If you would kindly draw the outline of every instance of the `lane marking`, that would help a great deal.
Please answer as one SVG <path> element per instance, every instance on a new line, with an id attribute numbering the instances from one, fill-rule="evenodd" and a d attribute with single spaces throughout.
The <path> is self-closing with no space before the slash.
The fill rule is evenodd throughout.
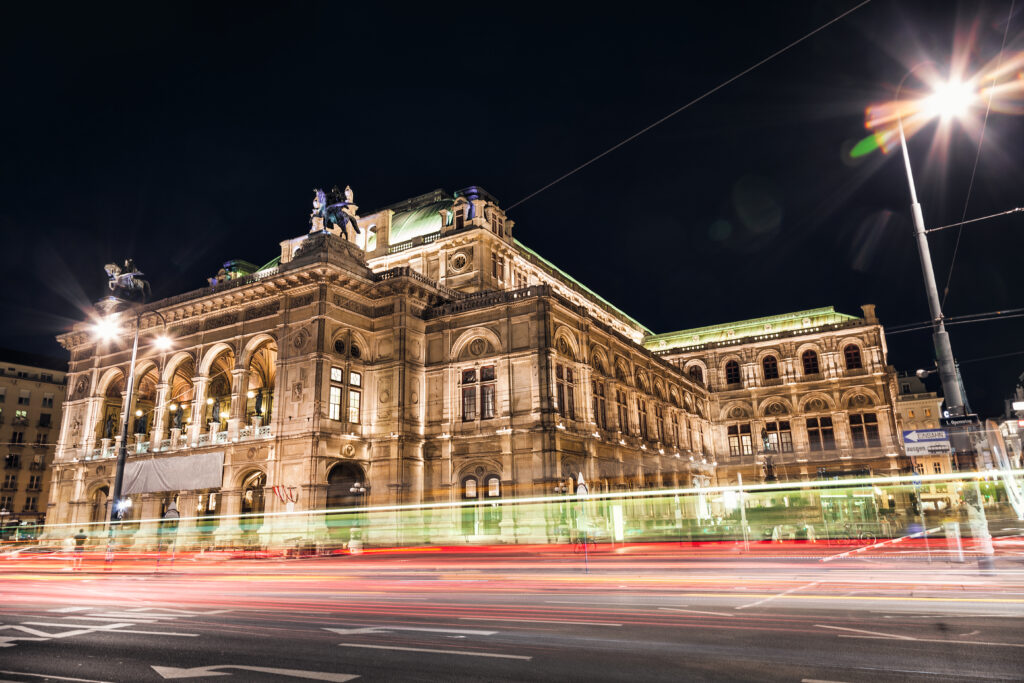
<path id="1" fill-rule="evenodd" d="M 60 676 L 52 674 L 42 674 L 26 672 L 4 671 L 0 669 L 0 674 L 9 674 L 13 675 L 26 676 L 49 679 L 54 679 L 68 681 L 72 681 L 84 683 L 112 683 L 108 681 Z"/>
<path id="2" fill-rule="evenodd" d="M 917 638 L 912 639 L 917 642 L 937 643 L 948 644 L 981 645 L 1024 648 L 1024 643 L 1010 643 L 983 641 L 967 641 Z M 843 638 L 876 639 L 883 639 L 877 636 L 865 636 L 838 634 L 838 637 Z M 886 636 L 884 639 L 893 639 L 891 636 Z"/>
<path id="3" fill-rule="evenodd" d="M 515 655 L 467 651 L 435 649 L 393 646 L 365 644 L 345 643 L 339 643 L 338 645 L 344 647 L 374 649 L 429 653 L 483 657 L 513 659 L 524 660 L 528 661 L 532 660 L 532 656 Z"/>
<path id="4" fill-rule="evenodd" d="M 107 624 L 99 625 L 90 625 L 38 622 L 21 622 L 29 626 L 41 626 L 63 628 L 76 626 L 85 630 L 69 631 L 64 633 L 50 634 L 43 632 L 35 632 L 53 638 L 61 638 L 90 633 L 120 633 L 190 637 L 196 637 L 200 634 L 168 632 L 155 632 L 125 629 L 120 627 L 135 625 L 128 623 Z M 35 631 L 31 629 L 22 629 L 28 631 Z"/>
<path id="5" fill-rule="evenodd" d="M 68 613 L 88 610 L 91 607 L 84 607 L 80 606 L 78 607 L 68 607 L 48 610 L 49 612 L 60 613 Z M 34 674 L 24 674 L 27 675 L 36 675 Z"/>
<path id="6" fill-rule="evenodd" d="M 893 634 L 889 634 L 873 631 L 837 626 L 816 624 L 815 627 L 837 630 L 846 631 L 863 634 L 869 634 L 874 637 L 881 637 L 898 640 L 907 640 L 914 641 L 918 640 L 916 637 L 904 636 Z"/>
<path id="7" fill-rule="evenodd" d="M 203 611 L 185 610 L 169 608 L 151 607 L 143 607 L 130 609 L 123 612 L 108 612 L 111 613 L 124 613 L 147 612 L 159 612 L 170 613 L 166 615 L 171 617 L 171 614 L 176 614 L 192 616 L 209 615 L 215 615 L 230 612 L 231 610 L 226 609 L 207 611 Z M 157 614 L 156 616 L 165 616 Z"/>
<path id="8" fill-rule="evenodd" d="M 560 624 L 585 625 L 605 626 L 622 627 L 619 623 L 584 621 L 554 620 L 532 619 L 527 619 L 496 617 L 489 618 L 481 617 L 463 617 L 459 620 L 512 622 L 519 623 L 537 623 Z"/>
<path id="9" fill-rule="evenodd" d="M 408 631 L 421 632 L 487 636 L 494 635 L 497 631 L 486 631 L 476 630 L 399 626 L 385 626 L 360 627 L 358 628 L 347 629 L 323 627 L 326 630 L 343 635 L 385 634 L 389 631 Z"/>
<path id="10" fill-rule="evenodd" d="M 749 604 L 736 607 L 735 610 L 740 610 L 761 605 L 777 598 L 784 597 L 801 590 L 819 585 L 821 581 L 815 581 L 802 586 L 798 586 L 783 592 L 757 601 Z M 839 596 L 840 599 L 845 599 L 845 596 Z"/>
<path id="11" fill-rule="evenodd" d="M 137 623 L 139 624 L 146 623 L 148 624 L 159 623 L 159 620 L 135 618 L 121 618 L 113 617 L 93 616 L 72 615 L 63 617 L 65 619 L 84 620 L 108 621 Z"/>
<path id="12" fill-rule="evenodd" d="M 801 683 L 845 683 L 847 682 L 824 679 L 817 679 L 805 678 L 801 679 Z"/>
<path id="13" fill-rule="evenodd" d="M 730 617 L 735 617 L 736 615 L 729 613 L 685 609 L 677 608 L 662 607 L 658 610 L 688 613 L 702 614 L 719 616 Z"/>

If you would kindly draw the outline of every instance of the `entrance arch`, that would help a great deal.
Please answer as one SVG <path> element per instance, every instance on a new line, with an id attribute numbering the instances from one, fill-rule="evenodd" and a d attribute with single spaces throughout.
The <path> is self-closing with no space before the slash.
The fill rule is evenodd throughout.
<path id="1" fill-rule="evenodd" d="M 337 510 L 364 506 L 368 492 L 365 473 L 359 465 L 349 462 L 342 462 L 337 464 L 329 471 L 327 479 L 327 509 L 326 524 L 332 537 L 347 541 L 352 535 L 352 531 L 358 528 L 365 517 L 365 513 L 343 512 Z M 365 491 L 359 492 L 360 486 Z"/>

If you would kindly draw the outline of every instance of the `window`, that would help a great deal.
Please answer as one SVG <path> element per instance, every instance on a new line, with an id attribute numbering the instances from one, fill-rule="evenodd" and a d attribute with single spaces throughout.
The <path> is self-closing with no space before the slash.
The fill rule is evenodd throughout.
<path id="1" fill-rule="evenodd" d="M 348 394 L 348 413 L 347 418 L 349 423 L 357 424 L 360 423 L 361 403 L 361 391 L 350 387 Z"/>
<path id="2" fill-rule="evenodd" d="M 620 390 L 616 390 L 617 418 L 619 431 L 628 433 L 629 431 L 628 411 L 625 392 Z"/>
<path id="3" fill-rule="evenodd" d="M 762 362 L 764 380 L 771 380 L 779 378 L 778 364 L 777 357 L 769 355 L 764 358 Z"/>
<path id="4" fill-rule="evenodd" d="M 726 383 L 729 385 L 736 385 L 740 384 L 740 368 L 738 362 L 734 361 L 730 361 L 726 363 L 725 369 Z"/>
<path id="5" fill-rule="evenodd" d="M 0 403 L 4 403 L 5 402 L 6 394 L 6 389 L 4 388 L 0 388 Z"/>
<path id="6" fill-rule="evenodd" d="M 908 383 L 904 383 L 902 384 L 901 385 L 901 392 L 904 393 L 910 393 L 910 386 Z"/>
<path id="7" fill-rule="evenodd" d="M 481 419 L 491 419 L 495 417 L 496 375 L 495 366 L 484 366 L 480 368 L 480 390 L 481 394 L 480 413 Z"/>
<path id="8" fill-rule="evenodd" d="M 16 409 L 13 423 L 17 425 L 27 425 L 28 421 L 27 410 L 23 409 Z"/>
<path id="9" fill-rule="evenodd" d="M 703 374 L 702 370 L 700 366 L 694 365 L 689 368 L 688 373 L 690 377 L 694 380 L 698 382 L 703 383 Z"/>
<path id="10" fill-rule="evenodd" d="M 361 387 L 361 373 L 357 372 L 349 372 L 349 385 L 356 387 Z"/>
<path id="11" fill-rule="evenodd" d="M 933 462 L 933 473 L 936 474 L 942 474 L 942 466 L 940 462 Z"/>
<path id="12" fill-rule="evenodd" d="M 342 367 L 331 367 L 330 376 L 331 385 L 329 391 L 329 418 L 333 420 L 343 420 L 343 414 L 348 423 L 360 423 L 361 399 L 361 373 L 352 371 L 348 372 L 347 402 L 345 398 L 346 387 L 345 382 L 346 372 Z"/>
<path id="13" fill-rule="evenodd" d="M 461 385 L 462 383 L 462 405 L 463 421 L 472 421 L 476 420 L 476 399 L 477 391 L 476 387 L 477 377 L 475 368 L 462 371 Z M 473 480 L 474 493 L 475 498 L 475 480 Z"/>
<path id="14" fill-rule="evenodd" d="M 601 429 L 607 429 L 606 416 L 606 405 L 605 386 L 603 382 L 595 381 L 592 381 L 592 399 L 594 418 L 596 425 Z"/>
<path id="15" fill-rule="evenodd" d="M 18 405 L 30 405 L 31 392 L 24 390 L 20 392 L 18 399 Z"/>
<path id="16" fill-rule="evenodd" d="M 858 346 L 854 344 L 849 344 L 844 349 L 844 353 L 846 368 L 849 370 L 861 369 L 863 367 L 862 363 L 861 352 Z"/>
<path id="17" fill-rule="evenodd" d="M 25 500 L 23 511 L 36 511 L 37 503 L 37 497 L 33 496 L 28 496 Z"/>
<path id="18" fill-rule="evenodd" d="M 873 413 L 867 413 L 863 414 L 852 414 L 849 416 L 853 446 L 855 448 L 879 447 L 881 444 L 879 435 L 876 415 Z"/>
<path id="19" fill-rule="evenodd" d="M 667 431 L 666 427 L 663 407 L 659 404 L 655 403 L 655 420 L 657 432 L 657 441 L 662 442 L 666 442 Z"/>
<path id="20" fill-rule="evenodd" d="M 473 478 L 469 478 L 464 481 L 463 499 L 477 499 L 477 481 Z"/>
<path id="21" fill-rule="evenodd" d="M 811 350 L 807 350 L 802 355 L 803 370 L 805 375 L 812 375 L 820 373 L 819 366 L 818 357 L 815 351 Z"/>
<path id="22" fill-rule="evenodd" d="M 329 391 L 329 419 L 336 420 L 341 420 L 341 409 L 343 392 L 343 388 L 339 385 L 343 382 L 344 372 L 341 368 L 335 367 L 330 368 L 330 377 L 331 385 Z"/>
<path id="23" fill-rule="evenodd" d="M 678 413 L 676 413 L 674 418 L 675 426 L 675 437 L 676 441 L 675 446 L 683 448 L 689 448 L 684 418 Z"/>
<path id="24" fill-rule="evenodd" d="M 557 408 L 560 415 L 565 418 L 570 419 L 575 419 L 574 393 L 574 376 L 572 368 L 556 363 L 556 384 Z"/>
<path id="25" fill-rule="evenodd" d="M 918 463 L 914 465 L 914 469 L 916 473 L 921 475 L 925 474 L 925 468 L 923 463 Z"/>
<path id="26" fill-rule="evenodd" d="M 13 508 L 13 500 L 11 496 L 0 496 L 0 509 L 5 509 L 9 511 Z"/>
<path id="27" fill-rule="evenodd" d="M 492 213 L 491 222 L 492 232 L 500 236 L 504 236 L 504 220 L 501 216 L 496 213 Z"/>
<path id="28" fill-rule="evenodd" d="M 335 341 L 334 346 L 334 350 L 336 354 L 340 355 L 344 355 L 346 347 L 344 341 L 339 339 Z M 333 368 L 332 371 L 333 374 Z"/>
<path id="29" fill-rule="evenodd" d="M 638 420 L 640 432 L 640 436 L 645 440 L 649 440 L 649 432 L 647 418 L 647 408 L 646 401 L 643 399 L 638 397 L 637 402 L 638 416 Z"/>
<path id="30" fill-rule="evenodd" d="M 835 444 L 832 421 L 831 417 L 823 417 L 819 418 L 807 418 L 807 429 L 810 448 L 811 451 L 817 451 L 834 450 Z"/>
<path id="31" fill-rule="evenodd" d="M 500 281 L 505 281 L 505 261 L 504 257 L 499 255 L 495 252 L 492 252 L 491 256 L 492 264 L 492 276 Z"/>
<path id="32" fill-rule="evenodd" d="M 46 441 L 46 435 L 42 433 L 38 433 L 36 436 L 35 445 L 41 446 L 45 445 Z"/>
<path id="33" fill-rule="evenodd" d="M 41 487 L 41 475 L 34 475 L 30 477 L 28 485 L 28 490 L 39 490 Z"/>
<path id="34" fill-rule="evenodd" d="M 53 404 L 54 398 L 53 394 L 45 394 L 42 400 L 42 408 L 53 408 Z"/>
<path id="35" fill-rule="evenodd" d="M 454 217 L 453 215 L 454 225 L 456 230 L 460 230 L 464 227 L 465 213 L 464 207 L 460 207 L 453 209 Z"/>
<path id="36" fill-rule="evenodd" d="M 908 413 L 908 417 L 912 419 L 913 418 L 915 417 L 915 414 L 913 410 L 909 410 Z"/>
<path id="37" fill-rule="evenodd" d="M 44 413 L 39 415 L 39 422 L 38 426 L 44 428 L 51 427 L 51 414 L 47 413 Z"/>
<path id="38" fill-rule="evenodd" d="M 6 490 L 12 490 L 17 488 L 17 475 L 9 474 L 5 476 L 3 487 Z"/>
<path id="39" fill-rule="evenodd" d="M 355 342 L 349 344 L 349 354 L 352 359 L 359 359 L 361 356 L 361 349 Z"/>
<path id="40" fill-rule="evenodd" d="M 931 417 L 932 414 L 930 409 L 925 409 L 925 417 Z"/>
<path id="41" fill-rule="evenodd" d="M 788 421 L 766 422 L 765 431 L 767 436 L 769 452 L 779 453 L 792 452 L 793 448 L 792 437 L 790 429 L 790 424 Z"/>
<path id="42" fill-rule="evenodd" d="M 527 285 L 527 280 L 526 275 L 523 271 L 516 269 L 514 275 L 514 287 L 517 289 L 525 288 Z"/>
<path id="43" fill-rule="evenodd" d="M 732 425 L 727 428 L 730 453 L 731 456 L 752 455 L 753 451 L 751 433 L 751 428 L 750 423 L 746 424 Z"/>
<path id="44" fill-rule="evenodd" d="M 13 444 L 24 444 L 24 432 L 20 431 L 12 431 L 11 442 Z"/>

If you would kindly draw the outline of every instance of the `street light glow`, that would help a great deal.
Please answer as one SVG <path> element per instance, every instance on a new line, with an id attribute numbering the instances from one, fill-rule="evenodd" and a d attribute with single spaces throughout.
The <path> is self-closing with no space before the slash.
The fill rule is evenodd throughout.
<path id="1" fill-rule="evenodd" d="M 153 346 L 160 351 L 166 351 L 172 348 L 173 344 L 173 340 L 167 335 L 160 335 L 154 339 Z"/>
<path id="2" fill-rule="evenodd" d="M 977 101 L 978 94 L 970 82 L 949 81 L 940 85 L 933 93 L 922 100 L 921 109 L 929 118 L 938 117 L 943 119 L 960 118 L 966 113 L 969 107 Z"/>
<path id="3" fill-rule="evenodd" d="M 120 329 L 116 321 L 110 318 L 101 318 L 96 321 L 92 327 L 93 333 L 99 338 L 106 341 L 111 340 L 120 334 Z"/>

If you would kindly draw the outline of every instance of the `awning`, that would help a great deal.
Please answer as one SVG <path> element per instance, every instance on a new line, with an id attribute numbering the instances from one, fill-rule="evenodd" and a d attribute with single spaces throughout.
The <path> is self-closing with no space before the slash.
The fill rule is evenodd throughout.
<path id="1" fill-rule="evenodd" d="M 196 490 L 212 488 L 220 488 L 222 484 L 224 451 L 173 457 L 155 457 L 150 459 L 129 461 L 125 467 L 122 494 L 127 495 L 141 493 Z"/>

